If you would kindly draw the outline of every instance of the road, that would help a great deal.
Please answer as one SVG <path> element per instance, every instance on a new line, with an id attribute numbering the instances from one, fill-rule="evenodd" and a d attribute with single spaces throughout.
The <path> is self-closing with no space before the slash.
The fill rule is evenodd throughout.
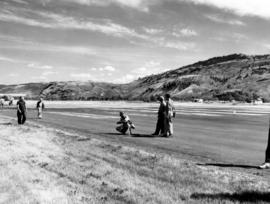
<path id="1" fill-rule="evenodd" d="M 157 151 L 164 151 L 178 155 L 195 158 L 196 160 L 211 161 L 228 164 L 258 165 L 264 161 L 264 153 L 267 143 L 270 109 L 266 109 L 232 107 L 213 107 L 209 106 L 193 106 L 177 107 L 177 116 L 174 121 L 174 137 L 170 138 L 152 137 L 150 136 L 154 131 L 156 120 L 156 115 L 157 107 L 146 107 L 120 108 L 116 106 L 109 107 L 75 108 L 49 108 L 45 111 L 43 119 L 40 120 L 36 119 L 36 113 L 34 109 L 28 111 L 28 120 L 55 127 L 71 130 L 93 137 L 101 137 L 116 142 L 139 146 Z M 123 110 L 127 112 L 136 126 L 133 137 L 120 135 L 116 133 L 115 128 L 119 110 Z M 0 114 L 16 118 L 16 111 L 9 109 L 0 110 Z"/>

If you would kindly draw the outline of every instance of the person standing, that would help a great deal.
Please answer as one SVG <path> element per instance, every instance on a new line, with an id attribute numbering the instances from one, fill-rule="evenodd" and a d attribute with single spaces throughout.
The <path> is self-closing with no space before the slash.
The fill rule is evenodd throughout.
<path id="1" fill-rule="evenodd" d="M 268 142 L 265 154 L 265 163 L 264 163 L 258 167 L 261 169 L 269 169 L 270 167 L 270 121 L 269 119 L 269 123 L 268 138 Z"/>
<path id="2" fill-rule="evenodd" d="M 173 100 L 171 98 L 170 94 L 166 93 L 168 94 L 165 94 L 165 105 L 166 103 L 165 110 L 165 118 L 164 135 L 162 136 L 168 137 L 173 135 L 173 125 L 172 118 L 175 117 L 176 114 L 175 109 L 173 102 Z"/>
<path id="3" fill-rule="evenodd" d="M 26 111 L 27 113 L 26 104 L 23 96 L 20 96 L 20 97 L 17 103 L 17 112 L 18 124 L 24 124 L 26 120 Z"/>
<path id="4" fill-rule="evenodd" d="M 166 111 L 165 113 L 166 104 L 163 96 L 159 96 L 158 99 L 158 100 L 160 103 L 159 109 L 158 112 L 158 118 L 157 120 L 155 132 L 152 134 L 153 136 L 161 134 L 162 135 L 164 135 L 165 118 L 165 115 Z"/>
<path id="5" fill-rule="evenodd" d="M 40 98 L 38 102 L 37 103 L 36 107 L 37 109 L 38 115 L 37 115 L 40 120 L 42 117 L 42 113 L 45 107 L 43 100 L 43 98 Z"/>

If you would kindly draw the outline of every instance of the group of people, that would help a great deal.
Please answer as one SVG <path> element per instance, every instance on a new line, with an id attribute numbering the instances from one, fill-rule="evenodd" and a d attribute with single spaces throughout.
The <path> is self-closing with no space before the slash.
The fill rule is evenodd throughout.
<path id="1" fill-rule="evenodd" d="M 173 135 L 173 123 L 172 118 L 176 117 L 176 113 L 173 101 L 170 96 L 170 94 L 165 94 L 165 96 L 159 96 L 157 99 L 160 104 L 159 106 L 157 120 L 155 132 L 151 135 L 155 136 L 157 135 L 165 137 L 169 137 Z M 124 112 L 120 112 L 120 120 L 116 123 L 120 125 L 116 127 L 116 130 L 123 134 L 132 134 L 132 129 L 135 129 L 135 126 L 130 119 Z M 25 100 L 21 95 L 17 103 L 17 112 L 18 124 L 24 124 L 26 120 L 27 110 Z M 268 143 L 265 154 L 265 163 L 259 166 L 259 168 L 264 169 L 270 169 L 270 120 L 269 122 Z M 36 105 L 37 112 L 37 116 L 40 120 L 42 117 L 42 113 L 45 106 L 42 98 L 40 98 Z"/>
<path id="2" fill-rule="evenodd" d="M 21 96 L 17 102 L 17 114 L 18 124 L 22 125 L 23 124 L 26 122 L 27 116 L 27 110 L 26 103 L 23 96 Z M 42 98 L 40 98 L 36 105 L 37 112 L 37 116 L 40 120 L 42 118 L 42 114 L 43 110 L 45 107 L 44 103 Z"/>
<path id="3" fill-rule="evenodd" d="M 156 136 L 171 137 L 173 134 L 173 123 L 172 118 L 175 117 L 176 113 L 174 105 L 172 100 L 170 94 L 165 94 L 165 96 L 160 96 L 156 99 L 159 101 L 160 105 L 158 111 L 157 121 L 156 126 L 155 132 L 151 135 Z M 120 112 L 120 120 L 116 123 L 121 125 L 116 127 L 116 130 L 123 134 L 132 134 L 132 129 L 136 129 L 134 125 L 131 121 L 129 117 L 129 116 L 122 112 Z"/>
<path id="4" fill-rule="evenodd" d="M 160 96 L 159 95 L 158 100 L 160 104 L 158 112 L 158 118 L 157 120 L 155 132 L 151 135 L 155 136 L 158 135 L 165 137 L 169 137 L 173 135 L 173 126 L 172 117 L 173 119 L 176 115 L 175 107 L 174 106 L 173 101 L 171 98 L 170 94 L 165 94 L 165 96 Z"/>

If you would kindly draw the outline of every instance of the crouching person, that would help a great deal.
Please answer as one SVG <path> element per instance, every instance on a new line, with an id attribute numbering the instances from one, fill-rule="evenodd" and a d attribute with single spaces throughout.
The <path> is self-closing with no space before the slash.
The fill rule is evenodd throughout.
<path id="1" fill-rule="evenodd" d="M 135 129 L 135 126 L 133 124 L 130 120 L 128 115 L 126 115 L 122 112 L 119 113 L 120 117 L 120 121 L 119 121 L 116 123 L 121 125 L 119 126 L 118 127 L 117 125 L 116 130 L 119 132 L 123 134 L 129 133 L 127 134 L 132 134 L 132 129 Z"/>

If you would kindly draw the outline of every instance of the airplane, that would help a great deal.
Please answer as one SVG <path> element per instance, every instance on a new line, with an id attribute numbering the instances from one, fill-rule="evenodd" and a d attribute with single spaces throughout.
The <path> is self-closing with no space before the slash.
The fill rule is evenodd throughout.
<path id="1" fill-rule="evenodd" d="M 18 98 L 22 96 L 25 97 L 26 95 L 26 94 L 10 93 L 0 93 L 0 106 L 2 109 L 4 105 L 9 105 L 9 106 L 13 105 L 13 102 L 15 98 Z"/>

